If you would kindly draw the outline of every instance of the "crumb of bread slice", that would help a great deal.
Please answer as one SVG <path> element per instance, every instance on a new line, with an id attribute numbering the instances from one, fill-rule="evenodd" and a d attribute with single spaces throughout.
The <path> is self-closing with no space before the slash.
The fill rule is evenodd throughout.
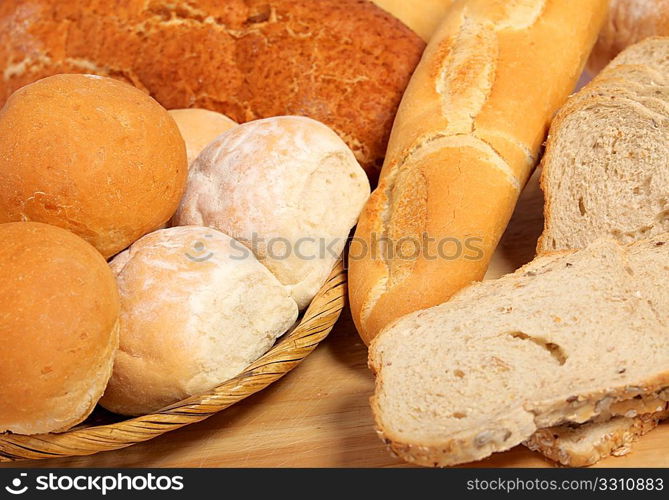
<path id="1" fill-rule="evenodd" d="M 669 289 L 664 286 L 669 276 L 669 234 L 626 247 L 608 239 L 597 241 L 581 251 L 542 255 L 515 273 L 494 281 L 474 284 L 440 306 L 409 315 L 388 326 L 370 347 L 370 367 L 377 373 L 376 388 L 372 401 L 378 432 L 394 452 L 407 461 L 430 466 L 446 466 L 475 461 L 527 441 L 538 429 L 587 422 L 607 413 L 612 404 L 638 397 L 653 397 L 669 387 L 669 325 L 663 312 L 669 308 Z"/>

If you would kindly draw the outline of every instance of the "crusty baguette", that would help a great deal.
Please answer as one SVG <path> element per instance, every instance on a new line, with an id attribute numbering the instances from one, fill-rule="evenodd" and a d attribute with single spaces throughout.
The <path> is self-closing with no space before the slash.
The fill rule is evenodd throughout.
<path id="1" fill-rule="evenodd" d="M 596 74 L 624 49 L 648 37 L 657 36 L 669 36 L 669 0 L 611 0 L 608 18 L 591 55 L 588 65 L 590 72 Z"/>
<path id="2" fill-rule="evenodd" d="M 438 27 L 454 0 L 371 0 L 376 4 L 402 21 L 426 41 L 429 41 L 435 31 Z"/>
<path id="3" fill-rule="evenodd" d="M 611 240 L 599 240 L 584 250 L 543 255 L 513 274 L 500 279 L 472 285 L 442 305 L 406 316 L 385 329 L 370 346 L 370 366 L 377 372 L 376 389 L 372 401 L 378 431 L 395 453 L 408 461 L 431 466 L 454 465 L 484 458 L 495 452 L 507 450 L 531 438 L 536 430 L 571 423 L 582 423 L 610 415 L 612 405 L 638 397 L 660 398 L 669 385 L 669 323 L 663 312 L 669 309 L 669 290 L 665 285 L 669 276 L 669 234 L 626 247 Z"/>
<path id="4" fill-rule="evenodd" d="M 606 13 L 607 0 L 539 0 L 532 2 L 516 0 L 457 0 L 430 43 L 406 91 L 395 122 L 379 186 L 363 213 L 350 252 L 350 294 L 353 317 L 364 341 L 369 342 L 386 324 L 408 313 L 444 302 L 465 285 L 482 278 L 497 244 L 509 220 L 521 190 L 533 168 L 552 115 L 574 88 Z"/>
<path id="5" fill-rule="evenodd" d="M 547 457 L 565 466 L 574 467 L 583 467 L 592 465 L 609 456 L 622 456 L 628 454 L 631 450 L 631 445 L 635 440 L 656 428 L 660 421 L 669 417 L 669 412 L 665 411 L 659 413 L 645 414 L 634 418 L 624 417 L 618 417 L 602 422 L 595 422 L 574 426 L 565 426 L 543 429 L 536 432 L 525 444 L 531 450 L 540 452 Z"/>
<path id="6" fill-rule="evenodd" d="M 150 93 L 167 109 L 198 107 L 223 113 L 239 123 L 279 115 L 305 115 L 331 126 L 347 143 L 372 179 L 377 178 L 396 111 L 404 90 L 426 44 L 406 26 L 370 2 L 356 0 L 86 0 L 0 0 L 0 104 L 16 89 L 43 77 L 59 73 L 93 73 L 125 80 Z"/>

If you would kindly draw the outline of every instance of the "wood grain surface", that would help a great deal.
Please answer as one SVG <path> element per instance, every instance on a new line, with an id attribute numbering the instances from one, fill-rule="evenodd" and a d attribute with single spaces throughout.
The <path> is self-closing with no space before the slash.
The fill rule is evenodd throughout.
<path id="1" fill-rule="evenodd" d="M 379 467 L 404 467 L 403 463 L 389 455 L 375 433 L 368 399 L 373 390 L 373 378 L 366 366 L 366 349 L 357 336 L 349 314 L 345 312 L 329 337 L 298 368 L 262 392 L 201 423 L 192 425 L 148 442 L 122 450 L 86 457 L 6 464 L 5 467 Z M 501 245 L 489 275 L 492 278 L 513 270 L 531 259 L 541 226 L 542 201 L 535 176 L 527 187 L 512 223 Z M 629 455 L 600 462 L 598 467 L 669 467 L 669 424 L 665 424 L 638 441 Z M 513 450 L 472 465 L 476 467 L 544 467 L 552 465 L 539 455 L 520 446 Z"/>

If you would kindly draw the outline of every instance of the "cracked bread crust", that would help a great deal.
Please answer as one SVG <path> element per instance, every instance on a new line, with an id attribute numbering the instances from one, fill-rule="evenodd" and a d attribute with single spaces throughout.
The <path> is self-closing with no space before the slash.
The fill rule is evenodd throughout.
<path id="1" fill-rule="evenodd" d="M 356 0 L 193 0 L 176 2 L 164 0 L 127 0 L 121 3 L 104 0 L 79 0 L 73 3 L 54 0 L 3 0 L 0 4 L 0 104 L 16 89 L 36 80 L 57 73 L 92 73 L 124 80 L 151 94 L 167 109 L 198 107 L 220 112 L 239 122 L 280 115 L 303 115 L 319 120 L 333 128 L 348 144 L 372 179 L 377 178 L 395 114 L 404 90 L 426 44 L 405 25 L 368 1 Z"/>
<path id="2" fill-rule="evenodd" d="M 533 169 L 552 115 L 572 91 L 606 14 L 606 0 L 571 1 L 493 1 L 474 0 L 456 2 L 428 46 L 402 100 L 393 129 L 378 189 L 374 192 L 361 217 L 350 254 L 364 257 L 350 260 L 349 287 L 353 318 L 364 341 L 368 343 L 384 326 L 405 314 L 442 303 L 463 287 L 482 278 L 517 201 L 519 193 Z M 388 254 L 387 241 L 396 246 L 406 238 L 421 242 L 418 255 L 407 259 Z M 522 48 L 532 44 L 531 52 Z"/>

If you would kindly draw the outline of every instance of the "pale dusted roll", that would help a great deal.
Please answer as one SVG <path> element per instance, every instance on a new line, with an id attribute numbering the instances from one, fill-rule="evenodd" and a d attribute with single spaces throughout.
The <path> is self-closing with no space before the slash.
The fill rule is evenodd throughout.
<path id="1" fill-rule="evenodd" d="M 185 196 L 175 218 L 176 225 L 201 225 L 215 228 L 245 243 L 287 288 L 301 309 L 307 306 L 325 281 L 344 247 L 351 228 L 356 224 L 360 212 L 370 193 L 369 182 L 350 149 L 331 129 L 317 121 L 300 117 L 277 117 L 243 124 L 223 134 L 206 148 L 191 167 Z"/>
<path id="2" fill-rule="evenodd" d="M 8 431 L 20 434 L 38 434 L 64 431 L 81 422 L 90 414 L 103 392 L 111 374 L 114 356 L 118 342 L 119 297 L 114 278 L 102 256 L 93 247 L 77 236 L 57 227 L 39 223 L 23 222 L 0 225 L 0 433 Z"/>
<path id="3" fill-rule="evenodd" d="M 52 224 L 74 232 L 92 244 L 107 258 L 126 248 L 137 239 L 161 226 L 171 218 L 182 196 L 187 173 L 187 164 L 184 142 L 174 121 L 163 107 L 143 92 L 127 84 L 112 79 L 89 75 L 56 75 L 26 86 L 11 95 L 0 114 L 0 222 L 34 221 Z"/>
<path id="4" fill-rule="evenodd" d="M 221 113 L 204 109 L 194 108 L 188 109 L 180 109 L 170 110 L 169 113 L 175 121 L 185 142 L 189 166 L 193 162 L 206 146 L 222 133 L 236 126 L 236 122 Z"/>
<path id="5" fill-rule="evenodd" d="M 283 286 L 271 274 L 243 245 L 218 231 L 201 227 L 179 227 L 157 231 L 142 238 L 112 261 L 111 268 L 116 276 L 121 297 L 120 346 L 115 362 L 113 374 L 101 403 L 106 408 L 119 414 L 136 415 L 150 413 L 192 395 L 204 392 L 242 372 L 246 367 L 271 348 L 277 338 L 293 326 L 298 314 L 297 306 Z"/>

